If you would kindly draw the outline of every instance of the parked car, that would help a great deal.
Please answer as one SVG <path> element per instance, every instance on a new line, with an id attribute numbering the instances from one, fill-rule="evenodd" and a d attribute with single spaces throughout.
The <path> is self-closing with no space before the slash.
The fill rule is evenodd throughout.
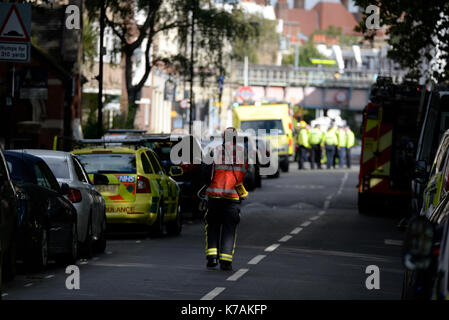
<path id="1" fill-rule="evenodd" d="M 70 200 L 77 211 L 79 251 L 84 258 L 90 258 L 94 250 L 98 252 L 104 252 L 106 245 L 106 217 L 105 202 L 102 196 L 93 185 L 79 160 L 72 153 L 58 151 L 25 149 L 23 152 L 37 156 L 43 159 L 50 168 L 60 184 L 65 183 L 69 185 L 70 191 L 67 197 Z"/>
<path id="2" fill-rule="evenodd" d="M 449 190 L 449 130 L 445 132 L 442 138 L 430 171 L 426 186 L 423 192 L 421 215 L 425 215 L 429 216 L 433 209 L 438 205 L 440 201 Z"/>
<path id="3" fill-rule="evenodd" d="M 445 87 L 437 88 L 430 92 L 424 92 L 425 96 L 423 100 L 423 111 L 421 112 L 424 116 L 420 123 L 421 132 L 416 151 L 416 162 L 415 174 L 417 179 L 412 180 L 412 212 L 415 216 L 419 214 L 423 205 L 423 193 L 427 183 L 431 168 L 434 159 L 439 145 L 443 135 L 449 128 L 449 88 Z"/>
<path id="4" fill-rule="evenodd" d="M 11 280 L 15 274 L 15 240 L 17 221 L 17 195 L 13 184 L 12 183 L 6 163 L 2 152 L 0 150 L 0 300 L 1 298 L 1 291 L 3 280 Z"/>
<path id="5" fill-rule="evenodd" d="M 10 151 L 4 151 L 5 158 L 11 177 L 19 195 L 19 211 L 17 231 L 17 257 L 22 260 L 28 266 L 39 268 L 45 267 L 50 256 L 58 262 L 72 264 L 76 262 L 78 250 L 77 223 L 77 212 L 73 205 L 65 196 L 69 194 L 69 186 L 65 183 L 60 186 L 48 165 L 40 158 L 32 155 Z"/>
<path id="6" fill-rule="evenodd" d="M 123 225 L 138 225 L 148 227 L 150 232 L 154 235 L 162 235 L 165 226 L 169 234 L 176 235 L 180 234 L 182 229 L 182 216 L 180 210 L 179 196 L 180 190 L 175 180 L 170 177 L 182 174 L 182 169 L 177 166 L 172 166 L 169 172 L 170 176 L 164 171 L 156 154 L 151 149 L 140 147 L 133 148 L 125 147 L 116 148 L 102 147 L 73 150 L 73 152 L 80 161 L 98 189 L 106 201 L 106 215 L 108 224 Z M 108 183 L 97 184 L 95 174 L 102 174 L 108 177 Z"/>
<path id="7" fill-rule="evenodd" d="M 427 300 L 432 298 L 445 299 L 449 298 L 448 291 L 448 246 L 449 236 L 448 232 L 449 224 L 449 196 L 447 193 L 440 202 L 428 216 L 422 216 L 414 217 L 409 223 L 404 248 L 404 264 L 406 268 L 404 275 L 402 298 L 406 299 Z"/>
<path id="8" fill-rule="evenodd" d="M 183 169 L 183 174 L 175 177 L 174 178 L 180 187 L 181 193 L 181 207 L 183 211 L 191 211 L 193 216 L 198 218 L 204 216 L 204 212 L 199 209 L 199 199 L 197 194 L 202 186 L 201 179 L 201 167 L 203 152 L 201 145 L 197 138 L 191 135 L 156 134 L 147 134 L 142 136 L 141 140 L 143 145 L 153 150 L 158 156 L 164 169 L 168 172 L 174 164 L 171 158 L 171 152 L 175 146 L 180 147 L 179 143 L 189 145 L 188 150 L 191 150 L 189 154 L 178 154 L 181 158 L 179 163 L 175 163 Z"/>

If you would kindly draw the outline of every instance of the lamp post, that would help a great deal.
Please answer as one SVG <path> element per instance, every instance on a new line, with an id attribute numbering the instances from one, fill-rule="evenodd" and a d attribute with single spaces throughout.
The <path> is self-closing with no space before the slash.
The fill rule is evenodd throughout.
<path id="1" fill-rule="evenodd" d="M 104 50 L 103 45 L 104 45 L 103 41 L 105 25 L 104 18 L 105 20 L 105 0 L 101 0 L 100 17 L 100 36 L 99 69 L 98 82 L 99 80 L 98 103 L 98 114 L 97 135 L 99 139 L 103 134 L 103 99 L 102 101 L 103 95 L 103 58 Z"/>

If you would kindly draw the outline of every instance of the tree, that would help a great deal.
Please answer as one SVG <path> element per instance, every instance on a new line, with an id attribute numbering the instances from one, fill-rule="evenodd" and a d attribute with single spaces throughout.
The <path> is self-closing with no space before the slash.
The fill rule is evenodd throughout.
<path id="1" fill-rule="evenodd" d="M 238 38 L 245 40 L 253 33 L 254 27 L 244 21 L 235 17 L 239 15 L 216 8 L 211 1 L 199 0 L 139 0 L 133 1 L 105 0 L 107 8 L 106 25 L 111 28 L 118 41 L 120 53 L 124 54 L 125 66 L 125 77 L 128 100 L 128 125 L 132 124 L 137 108 L 135 104 L 136 97 L 144 85 L 153 67 L 159 65 L 175 68 L 180 74 L 186 74 L 190 66 L 188 51 L 189 38 L 192 22 L 190 14 L 194 10 L 195 24 L 195 54 L 197 58 L 194 62 L 195 67 L 203 74 L 209 74 L 217 71 L 221 74 L 225 74 L 225 58 L 230 53 L 226 51 L 226 43 L 234 41 Z M 157 37 L 162 33 L 166 34 L 171 31 L 176 32 L 181 51 L 172 56 L 150 56 L 150 51 Z M 143 77 L 133 84 L 133 57 L 138 49 L 143 46 L 145 60 Z M 85 4 L 91 18 L 98 18 L 101 0 L 88 0 Z M 144 12 L 145 19 L 141 25 L 136 25 L 134 21 L 136 12 Z M 198 52 L 204 52 L 199 59 Z"/>
<path id="2" fill-rule="evenodd" d="M 355 4 L 362 8 L 366 8 L 372 4 L 379 8 L 378 16 L 380 25 L 372 27 L 371 23 L 375 17 L 376 13 L 368 9 L 356 30 L 365 33 L 366 39 L 373 40 L 378 31 L 376 27 L 386 26 L 385 29 L 388 43 L 391 47 L 388 53 L 388 57 L 399 63 L 403 67 L 410 69 L 410 74 L 416 78 L 423 77 L 429 81 L 443 81 L 449 79 L 449 66 L 447 62 L 449 55 L 449 2 L 445 0 L 433 0 L 429 1 L 421 0 L 355 0 Z"/>
<path id="3" fill-rule="evenodd" d="M 324 55 L 314 46 L 313 41 L 309 41 L 299 48 L 298 62 L 298 66 L 308 67 L 317 66 L 310 61 L 311 58 L 329 59 Z M 282 60 L 282 65 L 294 65 L 295 57 L 295 52 L 284 56 Z M 326 66 L 328 65 L 323 65 Z"/>

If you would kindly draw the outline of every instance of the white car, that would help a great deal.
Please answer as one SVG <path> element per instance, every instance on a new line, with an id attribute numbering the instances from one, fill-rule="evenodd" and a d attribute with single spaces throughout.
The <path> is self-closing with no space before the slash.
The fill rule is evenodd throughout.
<path id="1" fill-rule="evenodd" d="M 80 251 L 82 258 L 90 258 L 94 250 L 98 252 L 104 252 L 106 245 L 106 224 L 105 201 L 101 194 L 98 192 L 90 180 L 82 165 L 74 155 L 68 152 L 32 149 L 23 149 L 18 151 L 34 155 L 43 159 L 51 169 L 60 184 L 67 183 L 70 188 L 70 192 L 67 196 L 77 210 L 78 218 L 78 226 L 77 226 Z"/>

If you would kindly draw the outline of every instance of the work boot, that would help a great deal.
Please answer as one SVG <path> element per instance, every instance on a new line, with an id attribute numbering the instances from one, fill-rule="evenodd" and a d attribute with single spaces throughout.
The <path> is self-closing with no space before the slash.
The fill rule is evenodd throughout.
<path id="1" fill-rule="evenodd" d="M 207 264 L 207 268 L 209 269 L 213 269 L 218 265 L 218 261 L 217 258 L 212 257 L 208 257 L 207 260 L 208 260 Z"/>
<path id="2" fill-rule="evenodd" d="M 224 271 L 232 271 L 232 263 L 229 261 L 220 261 L 220 269 Z"/>

